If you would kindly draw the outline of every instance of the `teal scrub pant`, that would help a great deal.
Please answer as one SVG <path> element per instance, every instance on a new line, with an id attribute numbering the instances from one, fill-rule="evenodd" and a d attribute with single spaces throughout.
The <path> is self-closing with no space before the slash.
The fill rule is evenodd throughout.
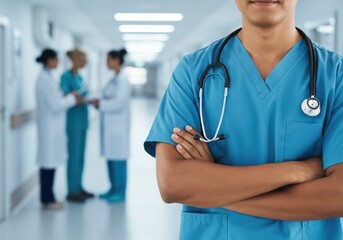
<path id="1" fill-rule="evenodd" d="M 113 194 L 120 194 L 125 196 L 126 189 L 127 175 L 127 161 L 125 160 L 116 161 L 112 160 L 108 160 L 107 162 L 109 179 L 110 179 L 111 187 L 110 192 Z"/>
<path id="2" fill-rule="evenodd" d="M 68 194 L 74 194 L 79 193 L 83 190 L 82 185 L 82 178 L 84 166 L 84 160 L 86 140 L 86 130 L 81 130 L 67 129 L 68 143 L 68 155 L 67 172 L 67 176 Z"/>

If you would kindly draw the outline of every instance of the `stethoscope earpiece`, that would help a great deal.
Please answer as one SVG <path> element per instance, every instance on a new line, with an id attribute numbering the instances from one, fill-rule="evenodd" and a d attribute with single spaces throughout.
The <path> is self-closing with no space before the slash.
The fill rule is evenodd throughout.
<path id="1" fill-rule="evenodd" d="M 320 105 L 320 101 L 316 98 L 313 96 L 309 97 L 311 98 L 304 99 L 304 100 L 301 105 L 301 108 L 304 113 L 305 114 L 309 116 L 314 117 L 319 115 L 321 111 Z"/>

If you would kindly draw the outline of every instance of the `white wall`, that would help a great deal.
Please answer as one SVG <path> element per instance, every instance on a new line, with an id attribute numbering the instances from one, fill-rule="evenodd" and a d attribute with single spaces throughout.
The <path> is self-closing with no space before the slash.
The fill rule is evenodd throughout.
<path id="1" fill-rule="evenodd" d="M 23 78 L 19 80 L 13 80 L 8 86 L 8 93 L 7 106 L 8 112 L 12 112 L 16 110 L 27 110 L 35 108 L 34 85 L 35 81 L 35 77 L 39 68 L 34 62 L 34 58 L 37 54 L 38 50 L 33 43 L 32 34 L 31 13 L 29 5 L 15 0 L 12 1 L 0 2 L 0 14 L 10 18 L 11 26 L 20 30 L 23 38 L 23 50 L 22 54 L 23 58 L 22 73 Z M 6 166 L 6 190 L 7 209 L 9 206 L 9 199 L 10 195 L 19 185 L 30 177 L 36 170 L 35 162 L 36 152 L 36 130 L 35 125 L 31 123 L 18 130 L 10 131 L 10 135 L 7 135 L 6 140 L 7 147 Z"/>

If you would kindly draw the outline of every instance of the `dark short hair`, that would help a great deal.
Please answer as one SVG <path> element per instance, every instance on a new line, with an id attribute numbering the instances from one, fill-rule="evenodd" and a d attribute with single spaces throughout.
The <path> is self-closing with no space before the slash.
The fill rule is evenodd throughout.
<path id="1" fill-rule="evenodd" d="M 57 57 L 57 52 L 55 50 L 51 49 L 44 49 L 39 57 L 36 58 L 36 62 L 41 64 L 46 65 L 49 59 L 56 59 Z"/>
<path id="2" fill-rule="evenodd" d="M 108 57 L 112 58 L 113 59 L 119 59 L 120 63 L 121 66 L 124 62 L 124 58 L 127 53 L 126 49 L 120 49 L 122 50 L 117 51 L 119 50 L 112 50 L 108 52 Z"/>

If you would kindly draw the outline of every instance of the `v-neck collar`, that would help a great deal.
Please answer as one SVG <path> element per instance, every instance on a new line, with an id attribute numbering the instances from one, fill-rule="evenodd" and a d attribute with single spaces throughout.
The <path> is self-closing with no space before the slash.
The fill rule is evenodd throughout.
<path id="1" fill-rule="evenodd" d="M 263 79 L 259 71 L 248 52 L 240 40 L 236 35 L 231 41 L 233 51 L 235 52 L 237 59 L 239 59 L 241 64 L 246 70 L 249 74 L 250 78 L 253 82 L 258 92 L 262 99 L 264 99 L 270 94 L 273 89 L 280 81 L 280 80 L 286 76 L 288 71 L 300 60 L 307 51 L 306 45 L 303 39 L 299 40 L 288 52 L 281 60 L 272 70 L 269 74 L 266 80 Z"/>

